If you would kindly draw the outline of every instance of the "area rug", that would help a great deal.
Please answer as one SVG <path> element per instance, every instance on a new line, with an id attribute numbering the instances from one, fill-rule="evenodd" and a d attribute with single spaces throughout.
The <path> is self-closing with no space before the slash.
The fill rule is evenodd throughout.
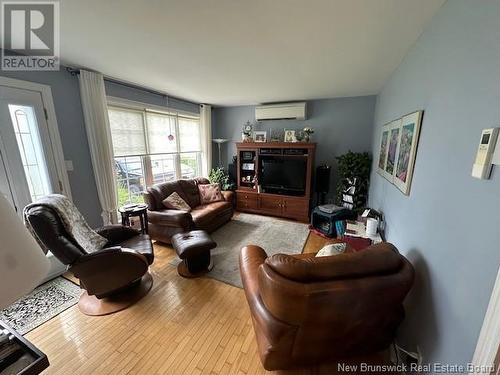
<path id="1" fill-rule="evenodd" d="M 309 233 L 308 225 L 300 223 L 270 217 L 239 213 L 228 223 L 210 235 L 218 245 L 211 253 L 214 268 L 206 276 L 210 277 L 237 287 L 242 288 L 242 284 L 239 272 L 239 254 L 242 247 L 252 244 L 262 247 L 269 256 L 279 253 L 292 254 L 301 254 Z M 181 261 L 178 259 L 171 261 L 171 265 L 176 265 Z"/>
<path id="2" fill-rule="evenodd" d="M 39 286 L 30 293 L 7 308 L 0 311 L 0 319 L 18 332 L 23 335 L 56 316 L 70 307 L 78 303 L 81 292 L 80 287 L 68 280 L 58 277 Z"/>

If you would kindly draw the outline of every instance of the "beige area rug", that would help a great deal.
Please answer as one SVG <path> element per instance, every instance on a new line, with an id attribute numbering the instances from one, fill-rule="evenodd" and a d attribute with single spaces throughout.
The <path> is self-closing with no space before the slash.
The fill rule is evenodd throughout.
<path id="1" fill-rule="evenodd" d="M 80 296 L 82 292 L 79 286 L 68 280 L 62 277 L 57 277 L 37 287 L 33 291 L 10 306 L 0 311 L 0 319 L 13 328 L 22 335 L 32 330 L 61 313 L 72 306 L 78 303 Z"/>
<path id="2" fill-rule="evenodd" d="M 239 254 L 242 247 L 252 244 L 262 247 L 269 256 L 279 253 L 294 254 L 301 253 L 309 234 L 309 225 L 265 216 L 237 213 L 231 221 L 210 235 L 218 245 L 211 253 L 214 268 L 206 276 L 210 277 L 237 287 L 242 288 L 242 284 L 239 271 Z M 177 265 L 181 260 L 175 259 L 170 264 Z"/>

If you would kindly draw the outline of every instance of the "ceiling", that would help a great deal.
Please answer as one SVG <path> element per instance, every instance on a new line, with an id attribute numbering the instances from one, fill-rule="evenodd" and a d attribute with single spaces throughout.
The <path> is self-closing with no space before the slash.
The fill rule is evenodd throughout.
<path id="1" fill-rule="evenodd" d="M 174 96 L 194 101 L 219 105 L 236 105 L 283 101 L 376 94 L 445 0 L 165 0 L 138 1 L 134 0 L 61 0 L 61 59 L 64 64 L 91 68 L 111 77 L 166 92 Z"/>

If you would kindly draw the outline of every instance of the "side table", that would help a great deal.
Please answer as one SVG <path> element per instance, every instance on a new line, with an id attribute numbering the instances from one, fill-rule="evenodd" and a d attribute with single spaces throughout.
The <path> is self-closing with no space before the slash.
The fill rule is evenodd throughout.
<path id="1" fill-rule="evenodd" d="M 148 226 L 147 209 L 147 205 L 143 204 L 137 205 L 126 205 L 119 208 L 119 211 L 121 215 L 122 225 L 126 226 L 130 226 L 130 217 L 139 217 L 141 228 L 141 234 L 148 234 Z"/>

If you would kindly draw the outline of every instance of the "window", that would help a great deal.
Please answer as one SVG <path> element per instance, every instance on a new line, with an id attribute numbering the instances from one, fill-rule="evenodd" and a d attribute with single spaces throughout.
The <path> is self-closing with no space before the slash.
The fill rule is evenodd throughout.
<path id="1" fill-rule="evenodd" d="M 183 178 L 187 179 L 195 177 L 201 174 L 202 159 L 199 117 L 195 115 L 191 116 L 143 109 L 126 108 L 117 106 L 109 106 L 108 110 L 115 161 L 116 180 L 119 206 L 129 203 L 137 203 L 142 202 L 142 191 L 148 186 L 159 183 Z"/>

